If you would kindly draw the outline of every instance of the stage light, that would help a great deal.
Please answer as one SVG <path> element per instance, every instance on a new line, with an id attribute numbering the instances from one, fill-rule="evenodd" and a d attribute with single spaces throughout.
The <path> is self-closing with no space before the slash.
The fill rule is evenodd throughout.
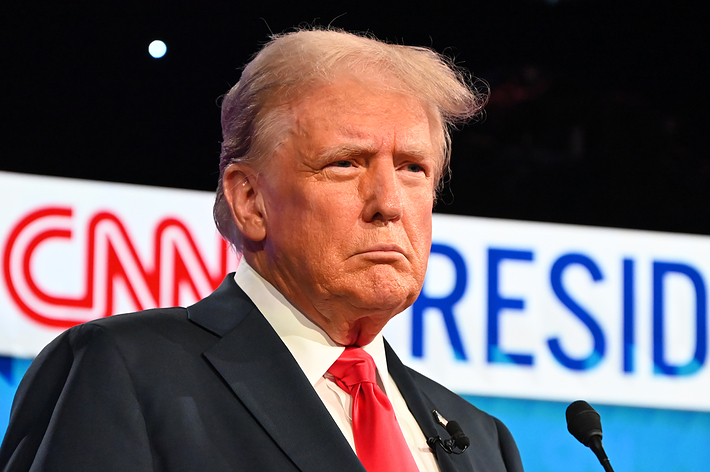
<path id="1" fill-rule="evenodd" d="M 163 57 L 167 50 L 167 46 L 163 41 L 159 40 L 153 40 L 149 45 L 148 49 L 149 53 L 152 57 L 157 59 Z"/>

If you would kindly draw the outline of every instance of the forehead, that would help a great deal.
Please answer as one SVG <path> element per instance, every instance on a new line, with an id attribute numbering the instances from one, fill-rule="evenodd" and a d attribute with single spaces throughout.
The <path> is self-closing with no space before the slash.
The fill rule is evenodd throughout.
<path id="1" fill-rule="evenodd" d="M 441 152 L 439 119 L 425 108 L 421 101 L 411 95 L 394 89 L 386 80 L 370 79 L 365 80 L 342 77 L 332 82 L 314 87 L 291 106 L 294 123 L 293 132 L 297 135 L 319 141 L 346 139 L 365 141 L 371 140 L 375 144 L 383 144 L 376 141 L 395 142 L 400 147 L 416 148 L 418 153 L 426 153 L 436 160 Z"/>

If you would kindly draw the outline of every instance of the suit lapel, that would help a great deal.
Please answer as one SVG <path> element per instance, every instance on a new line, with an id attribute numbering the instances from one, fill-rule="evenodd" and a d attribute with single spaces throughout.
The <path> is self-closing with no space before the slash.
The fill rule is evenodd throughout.
<path id="1" fill-rule="evenodd" d="M 188 308 L 188 319 L 221 337 L 204 355 L 243 404 L 297 467 L 304 472 L 366 472 L 363 467 L 289 351 L 250 300 L 236 284 L 231 273 L 213 294 Z M 407 405 L 427 439 L 434 436 L 449 437 L 444 428 L 435 423 L 431 411 L 436 407 L 417 387 L 407 369 L 385 341 L 388 369 Z M 473 471 L 470 467 L 457 469 L 450 455 L 437 448 L 437 461 L 441 472 Z"/>
<path id="2" fill-rule="evenodd" d="M 432 412 L 436 407 L 429 398 L 422 394 L 404 365 L 385 340 L 385 348 L 389 373 L 396 384 L 410 411 L 419 425 L 426 438 L 435 437 L 448 438 L 449 436 L 445 429 L 434 421 Z M 441 472 L 455 472 L 474 471 L 469 466 L 455 465 L 450 454 L 437 447 L 434 452 Z"/>
<path id="3" fill-rule="evenodd" d="M 231 276 L 227 276 L 221 286 L 209 297 L 188 308 L 190 320 L 223 337 L 203 354 L 223 378 L 238 398 L 290 459 L 303 471 L 314 471 L 365 472 L 358 459 L 291 354 L 261 314 L 236 284 Z"/>

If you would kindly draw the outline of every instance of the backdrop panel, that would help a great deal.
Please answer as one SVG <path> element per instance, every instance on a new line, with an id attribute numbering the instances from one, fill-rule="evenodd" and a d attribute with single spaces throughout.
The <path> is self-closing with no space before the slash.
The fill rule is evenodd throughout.
<path id="1" fill-rule="evenodd" d="M 564 410 L 569 401 L 583 398 L 599 406 L 605 429 L 607 450 L 618 470 L 702 471 L 709 462 L 710 416 L 710 373 L 707 367 L 707 276 L 710 272 L 710 237 L 435 215 L 432 252 L 424 290 L 415 304 L 388 324 L 385 334 L 405 362 L 506 421 L 518 440 L 528 472 L 600 470 L 593 457 L 565 431 Z M 0 277 L 0 432 L 5 430 L 12 395 L 31 360 L 53 337 L 76 323 L 117 313 L 152 307 L 189 304 L 210 292 L 239 262 L 217 235 L 211 217 L 212 193 L 0 173 L 0 251 L 3 267 Z"/>

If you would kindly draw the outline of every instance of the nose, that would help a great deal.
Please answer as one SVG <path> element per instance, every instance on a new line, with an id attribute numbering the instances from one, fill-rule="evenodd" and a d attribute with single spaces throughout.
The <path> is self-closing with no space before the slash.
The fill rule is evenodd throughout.
<path id="1" fill-rule="evenodd" d="M 360 191 L 364 202 L 363 219 L 367 222 L 378 222 L 386 224 L 397 221 L 401 218 L 403 210 L 401 184 L 397 177 L 397 172 L 392 161 L 388 159 L 382 159 L 371 163 L 361 181 Z"/>

